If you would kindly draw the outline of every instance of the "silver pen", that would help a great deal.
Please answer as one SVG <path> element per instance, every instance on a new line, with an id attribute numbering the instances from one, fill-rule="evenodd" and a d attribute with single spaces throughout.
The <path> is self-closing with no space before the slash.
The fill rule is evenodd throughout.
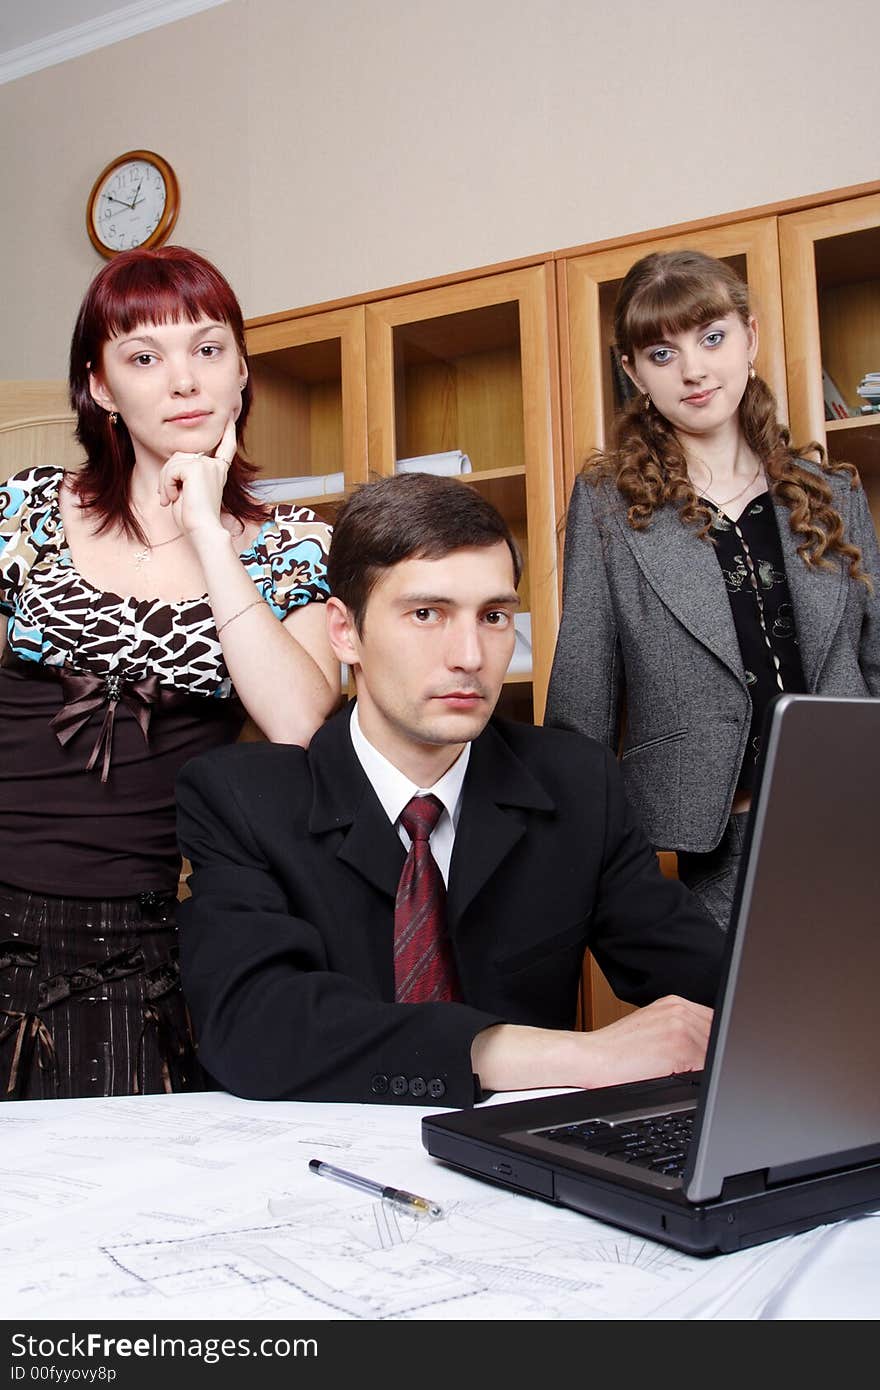
<path id="1" fill-rule="evenodd" d="M 413 1214 L 436 1218 L 442 1216 L 442 1210 L 438 1205 L 405 1190 L 385 1185 L 313 1158 L 309 1163 L 310 1170 L 317 1175 L 327 1177 L 403 1208 Z"/>

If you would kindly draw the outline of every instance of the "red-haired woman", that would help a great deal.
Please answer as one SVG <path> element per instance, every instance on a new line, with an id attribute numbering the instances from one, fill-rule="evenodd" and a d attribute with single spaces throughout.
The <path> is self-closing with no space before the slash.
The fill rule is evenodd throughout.
<path id="1" fill-rule="evenodd" d="M 723 927 L 729 920 L 765 712 L 771 699 L 783 690 L 851 696 L 880 695 L 880 553 L 865 494 L 851 465 L 827 463 L 819 445 L 793 448 L 771 392 L 754 368 L 759 332 L 744 283 L 727 264 L 696 251 L 654 253 L 635 263 L 623 281 L 615 310 L 615 337 L 625 370 L 640 393 L 617 419 L 614 448 L 589 459 L 572 493 L 567 522 L 563 611 L 544 721 L 590 734 L 620 750 L 627 790 L 655 847 L 678 852 L 678 873 Z"/>
<path id="2" fill-rule="evenodd" d="M 4 1099 L 117 1094 L 198 1088 L 206 1083 L 195 1059 L 177 972 L 175 905 L 180 863 L 175 834 L 174 781 L 180 765 L 193 754 L 236 738 L 248 713 L 271 741 L 306 744 L 338 700 L 338 669 L 326 640 L 323 607 L 329 528 L 308 509 L 285 504 L 264 509 L 247 490 L 252 469 L 237 450 L 252 398 L 241 310 L 227 281 L 209 261 L 182 247 L 122 253 L 97 273 L 81 306 L 70 350 L 70 392 L 87 461 L 75 474 L 46 463 L 0 484 L 0 839 L 0 1094 Z"/>

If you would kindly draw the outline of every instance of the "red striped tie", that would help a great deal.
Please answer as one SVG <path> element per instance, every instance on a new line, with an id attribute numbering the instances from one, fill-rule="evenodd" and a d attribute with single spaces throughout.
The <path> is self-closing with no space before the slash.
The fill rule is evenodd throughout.
<path id="1" fill-rule="evenodd" d="M 401 814 L 400 820 L 412 841 L 400 878 L 395 906 L 394 935 L 395 995 L 397 1002 L 415 1003 L 459 1000 L 461 996 L 454 963 L 445 927 L 445 887 L 442 875 L 430 849 L 429 838 L 443 810 L 442 804 L 434 795 L 413 797 Z"/>

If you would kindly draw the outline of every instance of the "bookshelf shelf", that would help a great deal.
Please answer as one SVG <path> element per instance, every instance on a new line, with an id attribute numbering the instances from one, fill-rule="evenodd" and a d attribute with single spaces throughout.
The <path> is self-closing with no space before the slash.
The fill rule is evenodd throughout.
<path id="1" fill-rule="evenodd" d="M 828 451 L 831 458 L 851 463 L 858 469 L 876 527 L 880 534 L 880 414 L 826 423 Z"/>
<path id="2" fill-rule="evenodd" d="M 843 420 L 825 421 L 825 429 L 827 433 L 847 432 L 867 428 L 877 429 L 880 425 L 880 412 L 873 414 L 868 414 Z"/>
<path id="3" fill-rule="evenodd" d="M 246 334 L 255 388 L 254 408 L 247 427 L 247 449 L 266 477 L 277 477 L 344 473 L 347 487 L 366 478 L 367 433 L 363 306 L 355 306 L 249 327 Z M 320 494 L 312 498 L 291 498 L 300 503 L 327 505 L 334 495 Z"/>
<path id="4" fill-rule="evenodd" d="M 281 315 L 249 325 L 248 348 L 257 389 L 247 448 L 267 478 L 316 476 L 316 491 L 289 500 L 310 507 L 330 521 L 350 490 L 371 478 L 393 475 L 397 459 L 461 450 L 470 458 L 473 472 L 457 475 L 464 484 L 478 488 L 506 517 L 523 554 L 522 605 L 533 616 L 532 643 L 533 671 L 509 676 L 502 712 L 530 720 L 541 717 L 558 623 L 558 521 L 562 504 L 555 470 L 561 476 L 555 276 L 552 260 L 520 269 L 506 271 L 312 313 Z M 345 491 L 318 492 L 318 476 L 342 473 Z"/>
<path id="5" fill-rule="evenodd" d="M 865 371 L 880 369 L 880 193 L 791 213 L 778 218 L 792 434 L 795 439 L 827 441 L 830 457 L 845 459 L 853 440 L 866 444 L 877 421 L 871 416 L 825 422 L 822 380 L 823 367 L 831 377 L 851 409 L 863 403 L 855 391 Z"/>
<path id="6" fill-rule="evenodd" d="M 346 493 L 337 492 L 329 494 L 322 493 L 311 496 L 299 496 L 287 498 L 279 497 L 275 501 L 284 501 L 296 506 L 307 507 L 319 512 L 323 509 L 338 507 L 345 499 Z"/>
<path id="7" fill-rule="evenodd" d="M 471 484 L 476 484 L 496 480 L 514 478 L 525 478 L 526 471 L 524 465 L 512 467 L 476 470 L 469 474 L 461 474 L 461 481 Z"/>
<path id="8" fill-rule="evenodd" d="M 558 524 L 562 511 L 555 276 L 552 261 L 365 304 L 370 469 L 374 475 L 391 475 L 397 458 L 461 449 L 472 462 L 472 472 L 460 475 L 460 481 L 481 491 L 504 514 L 523 552 L 524 570 L 520 591 L 523 608 L 531 612 L 533 669 L 528 718 L 541 719 L 558 624 Z M 508 684 L 525 688 L 530 682 L 521 678 Z"/>

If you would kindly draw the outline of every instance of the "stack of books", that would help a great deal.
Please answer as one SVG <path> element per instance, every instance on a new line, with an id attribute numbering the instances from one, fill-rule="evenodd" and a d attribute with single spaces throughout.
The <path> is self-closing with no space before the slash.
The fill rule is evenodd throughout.
<path id="1" fill-rule="evenodd" d="M 857 393 L 864 401 L 861 407 L 861 413 L 868 413 L 880 412 L 880 371 L 874 371 L 865 373 L 857 389 Z"/>

